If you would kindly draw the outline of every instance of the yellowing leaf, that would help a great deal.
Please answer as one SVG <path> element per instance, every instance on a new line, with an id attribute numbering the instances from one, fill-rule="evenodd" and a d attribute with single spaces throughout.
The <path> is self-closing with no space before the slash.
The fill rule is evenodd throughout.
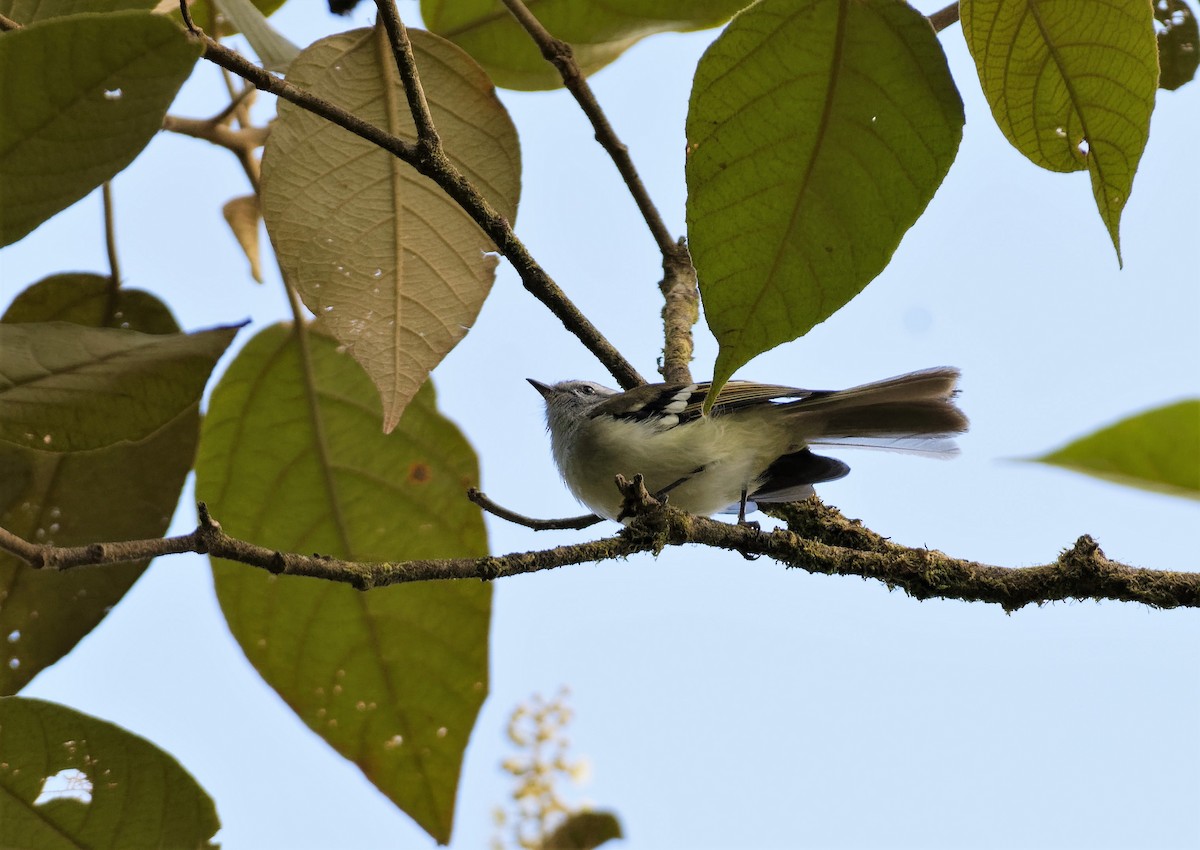
<path id="1" fill-rule="evenodd" d="M 21 324 L 0 324 L 0 441 L 43 451 L 79 451 L 100 448 L 124 441 L 135 442 L 148 437 L 198 401 L 214 365 L 237 332 L 237 327 L 227 327 L 187 334 L 144 334 L 129 330 L 83 327 L 63 321 Z"/>
<path id="2" fill-rule="evenodd" d="M 706 319 L 720 344 L 713 393 L 742 365 L 761 352 L 802 335 L 844 305 L 884 268 L 906 230 L 916 221 L 947 172 L 960 140 L 964 112 L 941 49 L 927 19 L 907 5 L 890 0 L 761 0 L 736 17 L 702 58 L 695 76 L 687 123 L 688 236 L 700 283 Z"/>
<path id="3" fill-rule="evenodd" d="M 1180 402 L 1132 416 L 1033 460 L 1066 468 L 1129 486 L 1200 499 L 1200 398 Z"/>
<path id="4" fill-rule="evenodd" d="M 164 114 L 201 51 L 179 27 L 164 17 L 139 10 L 82 15 L 45 20 L 0 35 L 0 192 L 0 245 L 13 243 L 126 167 L 161 127 Z"/>
<path id="5" fill-rule="evenodd" d="M 212 394 L 196 466 L 197 492 L 230 534 L 285 551 L 313 552 L 360 560 L 396 560 L 485 554 L 487 541 L 480 512 L 464 495 L 478 478 L 474 453 L 454 426 L 436 412 L 432 386 L 423 387 L 390 436 L 379 432 L 377 396 L 362 369 L 329 338 L 310 333 L 307 358 L 290 328 L 274 325 L 252 339 L 233 362 Z M 245 565 L 213 562 L 218 597 L 231 630 L 254 666 L 302 719 L 440 843 L 449 841 L 462 754 L 487 690 L 491 586 L 480 582 L 441 582 L 358 591 L 349 586 L 305 578 L 269 576 Z"/>
<path id="6" fill-rule="evenodd" d="M 1120 259 L 1119 223 L 1148 134 L 1158 78 L 1157 51 L 1150 4 L 1144 0 L 961 0 L 960 9 L 962 27 L 995 120 L 1010 142 L 1033 163 L 1057 172 L 1088 170 L 1096 203 Z"/>
<path id="7" fill-rule="evenodd" d="M 262 283 L 259 243 L 259 223 L 261 219 L 258 197 L 254 195 L 232 198 L 223 208 L 223 215 L 249 262 L 252 277 L 257 283 Z"/>
<path id="8" fill-rule="evenodd" d="M 220 826 L 213 801 L 175 758 L 142 738 L 118 726 L 53 703 L 17 697 L 0 697 L 0 840 L 4 847 L 46 850 L 103 847 L 137 850 L 156 848 L 213 848 L 211 840 Z"/>
<path id="9" fill-rule="evenodd" d="M 0 526 L 32 542 L 73 546 L 103 541 L 154 538 L 165 533 L 194 457 L 199 435 L 198 401 L 194 401 L 163 427 L 139 442 L 123 443 L 92 451 L 46 452 L 0 442 Z M 103 619 L 145 569 L 148 561 L 63 572 L 35 570 L 6 553 L 0 553 L 0 635 L 7 637 L 0 654 L 0 694 L 16 693 L 39 672 L 66 654 Z M 94 327 L 124 324 L 147 333 L 176 334 L 179 330 L 166 307 L 149 293 L 122 289 L 110 300 L 107 277 L 76 274 L 53 276 L 24 291 L 12 303 L 1 321 L 13 323 L 65 320 Z"/>
<path id="10" fill-rule="evenodd" d="M 585 74 L 591 74 L 618 58 L 624 51 L 643 38 L 656 33 L 672 31 L 686 32 L 718 26 L 747 4 L 750 0 L 607 0 L 601 3 L 578 0 L 542 0 L 528 5 L 551 34 L 571 44 L 575 59 Z M 499 87 L 524 90 L 554 89 L 562 85 L 560 74 L 541 54 L 534 42 L 499 0 L 421 0 L 421 15 L 428 29 L 458 44 L 480 63 Z"/>
<path id="11" fill-rule="evenodd" d="M 263 156 L 262 195 L 264 217 L 286 279 L 297 288 L 305 304 L 366 369 L 382 397 L 384 430 L 390 431 L 429 373 L 468 331 L 492 286 L 495 265 L 494 246 L 474 222 L 441 189 L 400 160 L 315 115 L 282 102 Z M 519 188 L 519 154 L 515 130 L 482 70 L 461 50 L 438 38 L 414 29 L 410 33 L 432 112 L 449 157 L 504 216 L 514 219 Z M 291 65 L 288 80 L 344 106 L 362 118 L 405 138 L 414 139 L 413 123 L 383 30 L 363 29 L 324 38 L 306 49 Z"/>

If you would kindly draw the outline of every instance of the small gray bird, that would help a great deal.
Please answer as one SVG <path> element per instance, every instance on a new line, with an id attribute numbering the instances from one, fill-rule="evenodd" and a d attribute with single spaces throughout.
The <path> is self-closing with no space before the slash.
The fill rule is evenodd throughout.
<path id="1" fill-rule="evenodd" d="M 820 391 L 736 381 L 724 385 L 707 417 L 701 412 L 710 384 L 652 384 L 621 392 L 589 381 L 568 381 L 550 385 L 528 379 L 544 398 L 554 457 L 565 483 L 578 500 L 600 516 L 619 521 L 623 500 L 613 481 L 616 475 L 642 474 L 648 491 L 693 514 L 708 515 L 737 507 L 740 522 L 756 502 L 788 502 L 811 496 L 814 484 L 841 478 L 850 472 L 847 463 L 813 453 L 809 447 L 850 446 L 881 448 L 946 457 L 958 452 L 952 436 L 967 430 L 968 420 L 954 404 L 959 370 L 945 366 L 911 373 L 840 391 Z"/>

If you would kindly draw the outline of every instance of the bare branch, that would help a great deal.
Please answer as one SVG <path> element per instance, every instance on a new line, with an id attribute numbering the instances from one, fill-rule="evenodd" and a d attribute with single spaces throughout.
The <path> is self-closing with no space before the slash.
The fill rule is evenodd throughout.
<path id="1" fill-rule="evenodd" d="M 661 373 L 670 382 L 691 383 L 689 366 L 693 347 L 691 330 L 699 315 L 695 271 L 685 242 L 674 238 L 661 217 L 636 169 L 627 147 L 618 137 L 574 58 L 571 46 L 550 33 L 522 0 L 503 0 L 506 7 L 539 48 L 544 58 L 558 69 L 565 88 L 570 92 L 592 124 L 597 142 L 608 152 L 644 219 L 662 254 L 664 275 L 660 288 L 664 296 L 664 355 Z"/>
<path id="2" fill-rule="evenodd" d="M 164 130 L 208 141 L 239 154 L 261 147 L 265 142 L 269 131 L 264 127 L 232 128 L 224 120 L 210 119 L 195 119 L 167 114 L 162 122 Z"/>
<path id="3" fill-rule="evenodd" d="M 468 499 L 486 511 L 504 520 L 536 531 L 545 530 L 577 530 L 589 527 L 602 522 L 603 518 L 593 514 L 561 519 L 543 520 L 527 517 L 503 507 L 475 488 L 470 488 L 467 492 Z"/>
<path id="4" fill-rule="evenodd" d="M 58 570 L 126 562 L 191 551 L 259 567 L 276 574 L 299 575 L 347 583 L 362 589 L 419 581 L 458 579 L 488 580 L 575 564 L 603 561 L 690 543 L 735 551 L 749 557 L 766 556 L 786 566 L 826 575 L 853 575 L 877 580 L 919 599 L 939 598 L 996 603 L 1011 612 L 1027 605 L 1070 599 L 1137 602 L 1159 608 L 1200 607 L 1200 573 L 1141 569 L 1108 560 L 1092 538 L 1084 536 L 1052 562 L 1034 567 L 1004 568 L 953 558 L 939 551 L 895 545 L 815 499 L 774 508 L 771 513 L 787 522 L 788 528 L 766 532 L 689 515 L 668 506 L 652 508 L 613 537 L 580 544 L 495 557 L 361 563 L 325 556 L 284 553 L 227 536 L 200 503 L 198 528 L 192 534 L 171 538 L 65 547 L 36 545 L 0 528 L 0 547 L 35 568 Z"/>
<path id="5" fill-rule="evenodd" d="M 677 243 L 655 207 L 631 159 L 627 146 L 620 141 L 589 86 L 585 77 L 574 58 L 571 46 L 566 42 L 554 37 L 521 0 L 503 0 L 506 7 L 539 48 L 544 58 L 559 71 L 565 87 L 574 97 L 594 128 L 596 141 L 607 151 L 625 182 L 664 257 L 674 254 L 677 249 Z"/>
<path id="6" fill-rule="evenodd" d="M 665 381 L 673 383 L 691 383 L 690 363 L 693 355 L 693 341 L 692 328 L 699 319 L 699 295 L 696 271 L 692 263 L 685 239 L 678 242 L 679 252 L 664 260 L 664 277 L 660 284 L 660 290 L 665 298 L 661 316 L 664 324 L 664 345 L 663 360 L 660 371 Z"/>

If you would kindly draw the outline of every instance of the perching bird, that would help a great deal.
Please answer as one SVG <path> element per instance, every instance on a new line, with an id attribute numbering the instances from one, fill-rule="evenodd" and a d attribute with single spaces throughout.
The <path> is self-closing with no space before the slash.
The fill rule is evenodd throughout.
<path id="1" fill-rule="evenodd" d="M 954 404 L 959 370 L 944 366 L 911 373 L 840 391 L 820 391 L 736 381 L 724 385 L 707 417 L 701 412 L 710 384 L 652 384 L 621 392 L 587 381 L 568 381 L 551 385 L 528 379 L 544 398 L 553 454 L 565 483 L 578 500 L 600 516 L 619 521 L 623 499 L 614 482 L 615 475 L 642 475 L 647 490 L 685 511 L 705 515 L 736 508 L 741 521 L 756 502 L 788 502 L 812 495 L 813 484 L 845 477 L 850 467 L 842 461 L 816 454 L 809 447 L 846 446 L 876 447 L 939 456 L 956 454 L 953 435 L 967 430 L 968 420 Z"/>

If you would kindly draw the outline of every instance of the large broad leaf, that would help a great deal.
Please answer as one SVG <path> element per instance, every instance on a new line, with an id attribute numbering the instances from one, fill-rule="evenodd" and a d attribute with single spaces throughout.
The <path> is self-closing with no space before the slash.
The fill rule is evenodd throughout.
<path id="1" fill-rule="evenodd" d="M 906 4 L 892 0 L 763 0 L 739 15 L 701 58 L 695 77 L 687 122 L 688 236 L 699 278 L 707 322 L 720 343 L 713 386 L 714 394 L 736 369 L 761 352 L 802 335 L 844 305 L 884 268 L 902 237 L 928 204 L 955 156 L 964 118 L 961 101 L 950 77 L 943 52 L 927 20 Z"/>
<path id="2" fill-rule="evenodd" d="M 199 434 L 198 402 L 194 401 L 159 430 L 139 442 L 125 443 L 94 451 L 44 452 L 0 442 L 0 526 L 30 541 L 70 546 L 102 541 L 159 537 L 166 531 L 185 478 L 192 465 Z M 6 553 L 0 553 L 0 635 L 5 641 L 0 657 L 0 694 L 15 693 L 43 669 L 58 660 L 103 619 L 145 569 L 146 562 L 64 572 L 34 570 Z M 93 326 L 124 325 L 147 333 L 174 334 L 179 329 L 165 306 L 148 293 L 122 289 L 110 300 L 107 277 L 78 274 L 51 277 L 26 290 L 12 303 L 1 321 L 11 323 L 62 320 Z"/>
<path id="3" fill-rule="evenodd" d="M 177 760 L 148 741 L 120 727 L 54 703 L 16 697 L 0 698 L 0 847 L 45 850 L 73 850 L 102 847 L 136 850 L 158 848 L 209 848 L 220 825 L 212 800 Z"/>
<path id="4" fill-rule="evenodd" d="M 291 329 L 280 325 L 263 331 L 243 349 L 212 395 L 197 463 L 197 492 L 230 534 L 283 550 L 319 553 L 360 560 L 425 558 L 484 554 L 487 546 L 480 513 L 463 495 L 478 475 L 473 451 L 453 425 L 436 412 L 432 387 L 422 389 L 390 436 L 378 431 L 378 400 L 364 371 L 325 336 L 309 335 L 307 358 Z M 475 717 L 487 691 L 491 586 L 476 582 L 430 583 L 360 592 L 345 585 L 304 578 L 268 576 L 245 565 L 214 562 L 217 593 L 231 629 L 251 662 L 300 717 L 441 843 L 449 840 L 461 761 Z"/>
<path id="5" fill-rule="evenodd" d="M 1146 0 L 961 0 L 960 9 L 962 27 L 995 120 L 1010 142 L 1035 164 L 1061 173 L 1088 169 L 1096 203 L 1120 259 L 1119 218 L 1130 193 L 1137 165 L 1147 140 L 1158 78 L 1157 52 L 1151 6 Z"/>
<path id="6" fill-rule="evenodd" d="M 571 43 L 574 57 L 585 74 L 593 73 L 618 58 L 624 51 L 646 36 L 666 31 L 687 32 L 717 26 L 748 4 L 750 0 L 607 0 L 601 4 L 584 0 L 543 0 L 527 4 L 553 36 Z M 484 67 L 498 86 L 523 90 L 543 90 L 562 86 L 561 74 L 541 55 L 540 50 L 499 0 L 421 0 L 421 17 L 432 32 L 458 43 Z"/>
<path id="7" fill-rule="evenodd" d="M 366 369 L 383 398 L 384 431 L 390 431 L 433 367 L 467 333 L 492 285 L 495 265 L 494 246 L 477 225 L 441 189 L 400 160 L 313 114 L 283 102 L 264 153 L 262 180 L 263 214 L 282 269 L 308 306 Z M 444 40 L 414 29 L 410 34 L 432 113 L 448 155 L 503 216 L 513 220 L 519 190 L 519 151 L 515 130 L 485 74 L 464 52 Z M 287 79 L 402 137 L 414 139 L 413 124 L 390 49 L 381 28 L 333 35 L 307 48 L 291 65 Z"/>
<path id="8" fill-rule="evenodd" d="M 0 325 L 0 441 L 46 451 L 80 451 L 106 447 L 122 441 L 143 441 L 198 401 L 214 365 L 237 332 L 237 327 L 225 327 L 189 334 L 144 334 L 129 330 L 83 327 L 65 322 Z"/>
<path id="9" fill-rule="evenodd" d="M 158 5 L 159 0 L 0 0 L 0 13 L 21 24 L 28 24 L 38 21 L 87 13 L 138 10 L 151 11 Z"/>
<path id="10" fill-rule="evenodd" d="M 1033 460 L 1063 467 L 1130 486 L 1200 499 L 1200 401 L 1194 398 L 1132 416 Z"/>
<path id="11" fill-rule="evenodd" d="M 85 14 L 46 20 L 0 35 L 0 141 L 0 245 L 12 243 L 128 166 L 161 127 L 163 116 L 199 55 L 200 47 L 169 19 L 148 12 L 128 11 L 103 14 Z"/>
<path id="12" fill-rule="evenodd" d="M 1193 79 L 1200 64 L 1200 26 L 1193 11 L 1183 0 L 1156 0 L 1153 5 L 1155 18 L 1161 27 L 1156 34 L 1158 47 L 1160 71 L 1159 88 L 1174 90 Z"/>

